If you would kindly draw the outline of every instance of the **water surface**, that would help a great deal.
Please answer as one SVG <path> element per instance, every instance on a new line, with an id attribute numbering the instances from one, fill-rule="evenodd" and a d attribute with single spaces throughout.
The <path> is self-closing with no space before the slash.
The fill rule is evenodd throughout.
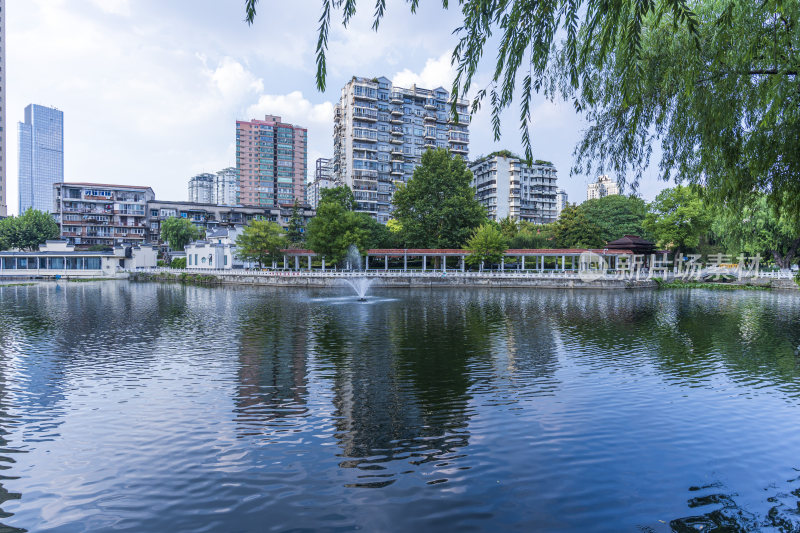
<path id="1" fill-rule="evenodd" d="M 800 296 L 770 292 L 485 290 L 371 290 L 371 301 L 358 304 L 345 289 L 312 291 L 265 288 L 209 288 L 164 284 L 97 282 L 0 287 L 0 531 L 442 531 L 800 531 Z"/>

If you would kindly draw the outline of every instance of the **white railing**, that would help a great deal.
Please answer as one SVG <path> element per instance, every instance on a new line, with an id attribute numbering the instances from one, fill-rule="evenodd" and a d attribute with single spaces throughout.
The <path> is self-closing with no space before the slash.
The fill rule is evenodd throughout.
<path id="1" fill-rule="evenodd" d="M 666 281 L 675 279 L 696 280 L 697 276 L 683 276 L 670 272 L 644 270 L 639 272 L 622 271 L 618 272 L 611 270 L 604 273 L 593 271 L 563 270 L 506 270 L 462 271 L 458 269 L 436 270 L 371 269 L 366 271 L 353 271 L 329 269 L 295 270 L 289 268 L 283 269 L 213 269 L 207 268 L 187 269 L 177 269 L 165 267 L 131 269 L 127 272 L 189 274 L 272 277 L 332 277 L 351 278 L 364 277 L 377 278 L 416 277 L 439 278 L 444 277 L 467 278 L 580 279 L 627 280 L 644 280 L 659 278 Z M 793 279 L 796 273 L 788 271 L 760 271 L 743 274 L 741 278 Z M 703 271 L 701 276 L 720 274 L 716 272 Z M 729 273 L 738 277 L 738 273 Z"/>

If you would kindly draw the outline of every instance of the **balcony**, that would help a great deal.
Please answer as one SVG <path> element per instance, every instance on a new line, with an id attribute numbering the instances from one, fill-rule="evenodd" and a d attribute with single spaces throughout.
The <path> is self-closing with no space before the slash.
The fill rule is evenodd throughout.
<path id="1" fill-rule="evenodd" d="M 454 153 L 461 154 L 467 154 L 468 150 L 466 146 L 458 145 L 453 145 L 455 146 L 451 146 L 449 150 Z"/>
<path id="2" fill-rule="evenodd" d="M 402 104 L 403 102 L 403 93 L 402 93 L 398 91 L 395 91 L 391 93 L 390 98 L 390 102 L 393 103 L 398 104 Z"/>
<path id="3" fill-rule="evenodd" d="M 401 117 L 395 117 L 394 116 L 390 119 L 389 123 L 399 125 L 403 124 L 403 121 Z"/>
<path id="4" fill-rule="evenodd" d="M 425 109 L 434 110 L 436 110 L 436 105 L 435 100 L 431 99 L 427 99 L 424 105 Z"/>
<path id="5" fill-rule="evenodd" d="M 403 134 L 402 128 L 393 128 L 391 132 L 392 135 L 398 136 L 402 137 L 404 133 Z"/>
<path id="6" fill-rule="evenodd" d="M 436 122 L 437 119 L 435 115 L 427 114 L 424 115 L 424 120 L 427 122 Z"/>
<path id="7" fill-rule="evenodd" d="M 394 144 L 403 144 L 403 140 L 402 137 L 393 137 L 389 139 L 389 143 Z"/>

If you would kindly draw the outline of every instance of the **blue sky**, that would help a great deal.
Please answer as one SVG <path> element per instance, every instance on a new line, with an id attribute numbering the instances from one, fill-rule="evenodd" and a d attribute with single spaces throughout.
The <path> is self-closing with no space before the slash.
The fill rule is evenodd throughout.
<path id="1" fill-rule="evenodd" d="M 371 30 L 373 2 L 361 1 L 361 11 L 346 30 L 336 23 L 330 36 L 327 90 L 322 94 L 315 89 L 315 49 L 320 1 L 279 2 L 262 0 L 256 24 L 249 28 L 244 22 L 243 0 L 9 0 L 6 5 L 8 174 L 10 212 L 17 211 L 17 151 L 16 126 L 29 102 L 55 106 L 65 113 L 65 180 L 153 186 L 158 199 L 185 200 L 189 176 L 234 165 L 235 120 L 275 114 L 309 129 L 309 168 L 317 157 L 329 156 L 332 150 L 332 111 L 342 86 L 352 75 L 387 76 L 403 86 L 450 87 L 453 71 L 448 60 L 456 39 L 451 33 L 461 20 L 457 10 L 443 11 L 437 2 L 426 2 L 416 15 L 410 15 L 405 1 L 389 0 L 387 14 L 378 33 Z M 596 176 L 569 175 L 572 153 L 584 125 L 569 104 L 536 99 L 532 132 L 535 157 L 553 161 L 559 171 L 559 186 L 567 190 L 571 201 L 584 201 L 586 184 Z M 486 110 L 477 113 L 470 126 L 472 157 L 502 148 L 521 151 L 516 108 L 503 117 L 502 140 L 494 142 Z M 647 172 L 638 192 L 648 201 L 667 185 L 657 180 L 655 170 Z M 487 84 L 494 50 L 488 50 L 482 72 L 473 87 Z"/>

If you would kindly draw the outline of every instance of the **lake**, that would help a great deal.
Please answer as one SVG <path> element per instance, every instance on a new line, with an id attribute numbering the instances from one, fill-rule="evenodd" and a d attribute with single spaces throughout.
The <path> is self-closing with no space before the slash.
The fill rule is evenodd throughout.
<path id="1" fill-rule="evenodd" d="M 371 290 L 367 303 L 358 303 L 349 288 L 321 290 L 205 287 L 123 282 L 49 283 L 0 289 L 0 531 L 410 531 L 799 531 L 800 514 L 800 294 L 764 291 L 613 291 L 509 289 Z"/>

